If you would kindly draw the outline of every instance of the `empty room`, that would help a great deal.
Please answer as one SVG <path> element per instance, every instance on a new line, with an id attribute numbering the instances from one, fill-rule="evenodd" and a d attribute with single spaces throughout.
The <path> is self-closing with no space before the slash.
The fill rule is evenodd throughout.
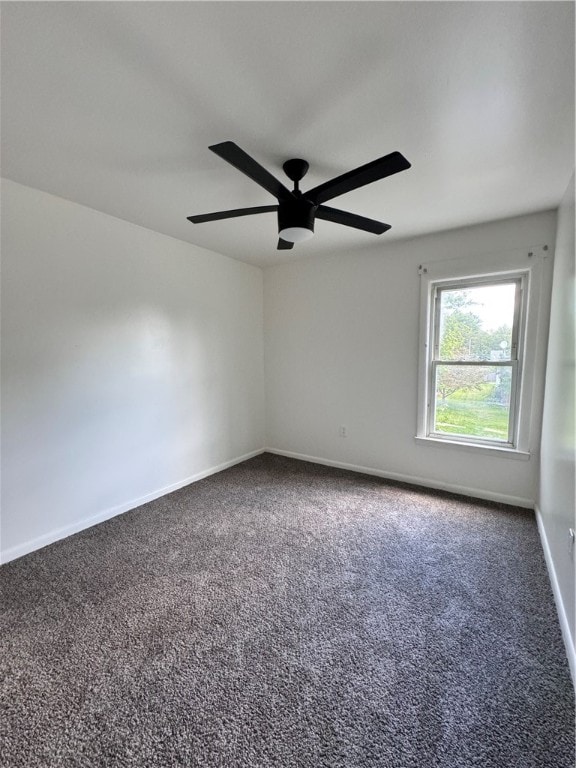
<path id="1" fill-rule="evenodd" d="M 22 768 L 573 768 L 575 760 L 575 163 L 574 2 L 273 2 L 0 2 L 1 6 L 1 258 L 0 766 Z"/>

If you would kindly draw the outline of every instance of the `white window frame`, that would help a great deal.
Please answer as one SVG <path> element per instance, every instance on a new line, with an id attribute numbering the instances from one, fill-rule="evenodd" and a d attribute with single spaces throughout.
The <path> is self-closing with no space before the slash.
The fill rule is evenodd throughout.
<path id="1" fill-rule="evenodd" d="M 531 454 L 531 439 L 539 430 L 538 408 L 533 408 L 535 395 L 541 395 L 536 373 L 543 368 L 542 346 L 545 342 L 544 314 L 541 310 L 545 261 L 549 263 L 547 246 L 491 255 L 476 259 L 446 260 L 419 265 L 421 284 L 419 375 L 418 388 L 418 417 L 416 441 L 429 446 L 440 446 L 527 460 Z M 517 332 L 510 408 L 512 414 L 507 442 L 436 432 L 432 428 L 434 421 L 434 376 L 438 361 L 437 343 L 438 339 L 438 311 L 436 297 L 440 289 L 507 282 L 520 280 L 520 292 L 517 296 L 515 314 Z M 494 365 L 495 361 L 481 361 L 480 364 Z"/>

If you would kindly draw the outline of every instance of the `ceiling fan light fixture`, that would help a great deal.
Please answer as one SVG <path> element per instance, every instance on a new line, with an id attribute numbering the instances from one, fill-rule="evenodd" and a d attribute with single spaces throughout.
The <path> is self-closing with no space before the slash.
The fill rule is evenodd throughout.
<path id="1" fill-rule="evenodd" d="M 300 243 L 313 237 L 314 231 L 305 227 L 295 226 L 287 227 L 279 231 L 279 237 L 287 242 Z"/>
<path id="2" fill-rule="evenodd" d="M 300 197 L 295 199 L 281 202 L 278 209 L 278 226 L 279 236 L 282 240 L 295 243 L 302 242 L 311 238 L 314 234 L 314 215 L 317 207 L 309 201 Z"/>

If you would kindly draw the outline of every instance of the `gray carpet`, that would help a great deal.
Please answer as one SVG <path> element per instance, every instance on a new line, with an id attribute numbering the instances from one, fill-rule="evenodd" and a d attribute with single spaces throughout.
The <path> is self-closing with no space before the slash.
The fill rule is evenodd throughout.
<path id="1" fill-rule="evenodd" d="M 308 768 L 429 767 L 570 768 L 574 765 L 574 711 L 573 692 L 533 514 L 528 511 L 407 486 L 265 454 L 2 567 L 3 610 L 1 643 L 2 765 L 13 767 L 174 766 Z"/>

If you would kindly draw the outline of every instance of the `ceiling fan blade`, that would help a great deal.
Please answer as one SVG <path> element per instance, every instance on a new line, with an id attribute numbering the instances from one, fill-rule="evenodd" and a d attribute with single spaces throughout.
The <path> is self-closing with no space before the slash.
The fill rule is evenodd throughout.
<path id="1" fill-rule="evenodd" d="M 255 214 L 275 211 L 279 208 L 276 204 L 269 206 L 264 206 L 230 210 L 186 217 L 187 219 L 193 223 L 200 223 Z"/>
<path id="2" fill-rule="evenodd" d="M 269 192 L 278 199 L 293 199 L 293 194 L 278 180 L 251 157 L 233 142 L 228 141 L 210 146 L 209 149 L 243 173 Z"/>
<path id="3" fill-rule="evenodd" d="M 316 218 L 322 219 L 347 226 L 359 229 L 376 234 L 381 234 L 391 229 L 391 225 L 374 220 L 344 211 L 321 205 L 317 209 L 315 214 Z"/>
<path id="4" fill-rule="evenodd" d="M 289 249 L 293 248 L 294 244 L 293 242 L 286 241 L 281 238 L 279 238 L 277 249 L 280 250 Z"/>
<path id="5" fill-rule="evenodd" d="M 412 166 L 400 152 L 393 152 L 385 156 L 335 178 L 316 187 L 306 193 L 305 197 L 316 204 L 320 204 L 335 197 L 399 172 L 404 171 Z"/>

